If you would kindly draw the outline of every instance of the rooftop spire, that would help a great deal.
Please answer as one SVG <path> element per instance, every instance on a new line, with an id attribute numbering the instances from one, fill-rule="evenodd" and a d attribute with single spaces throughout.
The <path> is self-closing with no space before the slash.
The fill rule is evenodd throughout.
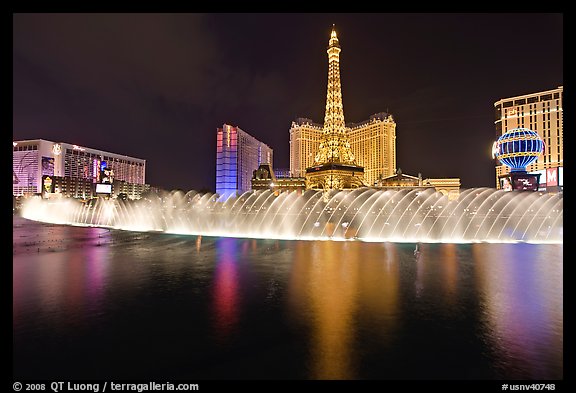
<path id="1" fill-rule="evenodd" d="M 335 29 L 335 25 L 333 24 L 331 35 L 329 43 L 329 47 L 339 47 L 339 43 Z"/>

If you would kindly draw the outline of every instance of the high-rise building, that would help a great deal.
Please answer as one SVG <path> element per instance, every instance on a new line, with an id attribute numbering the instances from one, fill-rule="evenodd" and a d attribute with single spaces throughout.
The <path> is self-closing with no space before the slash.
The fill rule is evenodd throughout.
<path id="1" fill-rule="evenodd" d="M 241 194 L 251 189 L 251 181 L 254 171 L 258 169 L 259 165 L 265 163 L 273 165 L 273 150 L 267 145 L 252 136 L 238 127 L 224 124 L 222 128 L 217 128 L 217 147 L 216 170 L 216 192 L 223 198 Z"/>
<path id="2" fill-rule="evenodd" d="M 544 150 L 542 155 L 525 170 L 530 173 L 540 173 L 540 185 L 548 188 L 562 187 L 563 177 L 563 85 L 553 89 L 535 93 L 500 99 L 494 103 L 495 113 L 496 139 L 508 131 L 517 128 L 527 128 L 538 133 L 544 142 Z M 503 165 L 496 165 L 496 188 L 502 188 L 499 179 L 504 175 L 510 172 L 510 167 Z"/>
<path id="3" fill-rule="evenodd" d="M 382 112 L 370 116 L 368 120 L 357 123 L 350 123 L 346 125 L 350 148 L 358 165 L 364 167 L 364 180 L 367 185 L 374 185 L 378 180 L 395 174 L 396 168 L 396 124 L 391 114 Z M 297 177 L 304 176 L 306 168 L 313 166 L 323 131 L 323 127 L 309 119 L 299 118 L 292 122 L 290 130 L 290 171 L 292 176 Z"/>
<path id="4" fill-rule="evenodd" d="M 306 172 L 306 168 L 313 166 L 314 162 L 322 136 L 323 126 L 309 119 L 303 118 L 297 118 L 292 124 L 289 131 L 290 135 L 290 172 L 292 177 L 304 177 Z"/>
<path id="5" fill-rule="evenodd" d="M 48 176 L 71 179 L 83 179 L 82 191 L 86 189 L 84 183 L 88 181 L 94 184 L 100 182 L 100 169 L 104 161 L 108 169 L 113 171 L 115 180 L 136 184 L 144 184 L 146 160 L 131 157 L 67 143 L 53 142 L 41 139 L 13 141 L 13 195 L 20 196 L 25 194 L 40 193 L 42 189 L 42 176 Z M 71 194 L 66 196 L 83 197 L 90 197 L 90 195 L 79 196 Z M 71 180 L 62 182 L 67 185 Z M 73 184 L 79 183 L 73 180 Z"/>
<path id="6" fill-rule="evenodd" d="M 320 189 L 324 190 L 357 188 L 365 185 L 363 177 L 364 168 L 356 164 L 355 157 L 351 150 L 344 118 L 340 77 L 339 56 L 341 50 L 335 30 L 333 27 L 327 51 L 329 62 L 326 107 L 322 136 L 314 162 L 313 166 L 306 168 L 306 189 Z"/>
<path id="7" fill-rule="evenodd" d="M 349 137 L 351 149 L 355 156 L 357 164 L 364 167 L 364 181 L 368 186 L 372 186 L 381 178 L 393 175 L 396 170 L 396 124 L 392 116 L 387 113 L 378 113 L 370 116 L 368 120 L 355 124 L 349 124 Z"/>

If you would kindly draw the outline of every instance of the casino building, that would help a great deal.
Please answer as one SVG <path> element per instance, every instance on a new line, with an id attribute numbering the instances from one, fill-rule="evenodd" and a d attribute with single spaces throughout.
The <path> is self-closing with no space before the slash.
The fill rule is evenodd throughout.
<path id="1" fill-rule="evenodd" d="M 101 188 L 104 192 L 114 196 L 121 192 L 125 192 L 130 199 L 138 199 L 142 193 L 148 189 L 149 185 L 145 184 L 145 176 L 146 160 L 62 142 L 55 142 L 41 139 L 13 141 L 13 196 L 40 194 L 49 186 L 48 194 L 85 199 L 95 196 L 97 189 L 96 184 L 108 183 L 115 186 Z M 105 180 L 100 178 L 104 168 L 114 177 Z"/>
<path id="2" fill-rule="evenodd" d="M 540 174 L 539 191 L 562 191 L 563 185 L 563 85 L 554 89 L 501 99 L 494 103 L 495 117 L 496 140 L 516 129 L 527 129 L 535 132 L 540 137 L 544 144 L 544 149 L 537 159 L 525 168 L 528 173 Z M 498 161 L 495 170 L 496 186 L 499 190 L 507 186 L 506 177 L 512 169 L 503 162 Z"/>
<path id="3" fill-rule="evenodd" d="M 253 173 L 258 169 L 261 164 L 273 164 L 273 149 L 264 143 L 258 140 L 248 133 L 239 127 L 225 124 L 222 127 L 217 129 L 216 148 L 216 192 L 221 198 L 226 199 L 232 196 L 237 196 L 251 189 Z"/>
<path id="4" fill-rule="evenodd" d="M 355 157 L 357 164 L 364 168 L 364 181 L 369 186 L 375 185 L 380 178 L 394 175 L 396 170 L 396 123 L 390 113 L 381 112 L 372 115 L 366 120 L 356 123 L 347 123 L 346 128 L 351 150 Z M 314 122 L 306 118 L 298 118 L 293 121 L 289 131 L 290 139 L 290 171 L 292 176 L 296 177 L 305 176 L 306 168 L 313 166 L 323 134 L 323 125 Z"/>

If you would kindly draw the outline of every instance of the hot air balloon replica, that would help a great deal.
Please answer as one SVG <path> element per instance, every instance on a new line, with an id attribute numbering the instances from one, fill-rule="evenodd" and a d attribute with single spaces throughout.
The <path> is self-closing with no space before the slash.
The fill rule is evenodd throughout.
<path id="1" fill-rule="evenodd" d="M 498 138 L 493 147 L 493 156 L 503 164 L 510 168 L 510 173 L 500 176 L 500 181 L 503 189 L 524 191 L 527 190 L 536 191 L 538 190 L 540 174 L 536 173 L 527 173 L 526 167 L 536 161 L 542 153 L 544 149 L 544 142 L 537 132 L 523 127 L 509 130 Z"/>

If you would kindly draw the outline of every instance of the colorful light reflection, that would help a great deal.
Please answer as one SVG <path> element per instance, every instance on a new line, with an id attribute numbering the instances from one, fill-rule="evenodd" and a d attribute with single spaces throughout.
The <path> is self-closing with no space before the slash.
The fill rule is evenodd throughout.
<path id="1" fill-rule="evenodd" d="M 223 238 L 218 240 L 216 244 L 217 250 L 217 258 L 214 282 L 213 298 L 215 327 L 217 336 L 222 340 L 226 340 L 229 336 L 237 322 L 239 317 L 238 313 L 239 297 L 239 274 L 237 265 L 238 243 L 238 239 Z"/>
<path id="2" fill-rule="evenodd" d="M 479 295 L 483 297 L 485 324 L 483 334 L 495 353 L 496 367 L 506 372 L 507 378 L 528 379 L 546 379 L 551 375 L 558 374 L 558 379 L 562 378 L 562 361 L 555 354 L 562 352 L 563 340 L 563 302 L 562 298 L 563 256 L 562 246 L 546 247 L 529 244 L 519 245 L 501 244 L 488 246 L 481 244 L 474 244 L 471 249 L 478 264 L 477 276 Z M 547 369 L 543 369 L 542 357 L 550 359 Z M 548 254 L 552 249 L 554 255 L 544 254 L 544 249 Z"/>

